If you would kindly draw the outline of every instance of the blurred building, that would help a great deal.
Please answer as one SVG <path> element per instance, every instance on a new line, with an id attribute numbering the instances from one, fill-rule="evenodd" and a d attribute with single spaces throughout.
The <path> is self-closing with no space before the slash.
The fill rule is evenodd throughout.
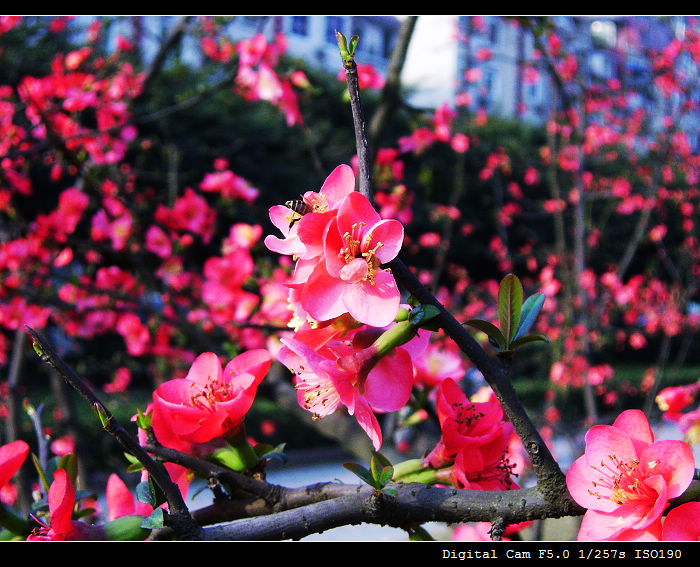
<path id="1" fill-rule="evenodd" d="M 288 54 L 302 59 L 312 66 L 336 74 L 342 67 L 336 36 L 336 31 L 343 33 L 348 39 L 353 35 L 359 35 L 363 63 L 371 64 L 382 74 L 386 73 L 401 22 L 394 16 L 291 15 L 290 15 L 284 16 L 238 16 L 233 19 L 230 30 L 233 37 L 250 37 L 253 33 L 261 32 L 269 36 L 280 31 L 285 35 L 288 43 Z"/>
<path id="2" fill-rule="evenodd" d="M 647 16 L 553 16 L 546 19 L 553 21 L 563 52 L 575 55 L 579 66 L 577 73 L 586 86 L 605 85 L 613 81 L 625 89 L 629 111 L 641 108 L 657 120 L 657 126 L 662 128 L 660 119 L 688 100 L 698 101 L 698 90 L 683 94 L 675 93 L 668 97 L 663 96 L 653 81 L 655 59 L 672 40 L 682 38 L 689 26 L 697 26 L 694 18 L 686 16 L 661 17 Z M 537 57 L 537 46 L 532 35 L 512 19 L 499 16 L 460 16 L 458 20 L 457 62 L 455 94 L 466 92 L 473 108 L 482 108 L 490 114 L 519 118 L 530 123 L 542 123 L 560 102 L 550 75 L 543 67 L 542 59 Z M 697 84 L 697 63 L 685 52 L 675 62 L 688 84 Z M 696 117 L 685 115 L 683 125 L 696 149 L 700 128 Z M 537 62 L 529 66 L 525 62 Z M 575 90 L 579 85 L 570 85 Z"/>

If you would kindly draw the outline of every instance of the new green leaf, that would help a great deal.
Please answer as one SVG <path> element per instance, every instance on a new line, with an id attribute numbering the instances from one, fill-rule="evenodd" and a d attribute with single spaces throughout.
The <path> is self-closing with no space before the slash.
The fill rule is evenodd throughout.
<path id="1" fill-rule="evenodd" d="M 522 305 L 523 291 L 522 285 L 519 279 L 513 274 L 507 274 L 500 283 L 498 299 L 498 307 L 499 319 L 501 330 L 505 338 L 505 343 L 508 346 L 516 333 L 520 321 Z"/>

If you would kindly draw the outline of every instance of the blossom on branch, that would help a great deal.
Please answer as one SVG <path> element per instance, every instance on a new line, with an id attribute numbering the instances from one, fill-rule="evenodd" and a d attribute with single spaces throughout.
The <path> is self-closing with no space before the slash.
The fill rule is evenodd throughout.
<path id="1" fill-rule="evenodd" d="M 671 440 L 654 441 L 654 436 L 646 416 L 640 410 L 626 410 L 620 414 L 612 425 L 595 425 L 587 432 L 585 453 L 572 464 L 566 476 L 567 485 L 573 499 L 586 509 L 578 535 L 578 540 L 623 540 L 660 539 L 663 512 L 671 499 L 681 495 L 688 488 L 695 471 L 694 457 L 690 446 L 683 441 Z"/>
<path id="2" fill-rule="evenodd" d="M 376 343 L 368 344 L 379 330 L 364 327 L 358 330 L 348 331 L 342 339 L 337 338 L 327 339 L 325 328 L 320 329 L 323 340 L 319 341 L 313 338 L 311 331 L 298 336 L 310 344 L 286 336 L 280 339 L 284 345 L 278 353 L 278 360 L 295 374 L 294 381 L 300 406 L 313 413 L 315 420 L 334 413 L 342 405 L 353 415 L 372 441 L 375 451 L 382 446 L 382 431 L 374 413 L 392 412 L 403 408 L 410 397 L 413 381 L 412 350 L 421 348 L 424 338 L 416 337 L 414 345 L 407 344 L 402 347 L 395 347 L 387 354 L 382 354 Z"/>
<path id="3" fill-rule="evenodd" d="M 436 399 L 436 408 L 442 433 L 441 439 L 424 460 L 425 466 L 444 470 L 445 481 L 457 487 L 481 490 L 508 490 L 517 487 L 512 479 L 513 467 L 508 458 L 508 447 L 514 431 L 512 423 L 505 421 L 502 408 L 497 401 L 471 402 L 453 379 L 447 378 L 441 382 Z"/>
<path id="4" fill-rule="evenodd" d="M 151 424 L 157 440 L 166 447 L 188 453 L 195 451 L 198 445 L 236 435 L 242 426 L 245 415 L 252 405 L 259 385 L 269 369 L 271 362 L 271 355 L 265 349 L 256 349 L 242 353 L 229 362 L 223 370 L 217 354 L 209 352 L 198 355 L 185 378 L 171 380 L 160 385 L 153 393 L 152 418 Z"/>

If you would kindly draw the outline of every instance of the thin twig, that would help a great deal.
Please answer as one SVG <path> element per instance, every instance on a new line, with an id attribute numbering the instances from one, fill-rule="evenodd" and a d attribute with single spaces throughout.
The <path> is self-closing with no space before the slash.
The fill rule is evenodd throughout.
<path id="1" fill-rule="evenodd" d="M 343 60 L 354 125 L 359 169 L 358 190 L 371 201 L 373 200 L 373 191 L 371 177 L 371 171 L 373 163 L 367 138 L 364 117 L 360 99 L 359 78 L 355 61 L 353 60 Z"/>

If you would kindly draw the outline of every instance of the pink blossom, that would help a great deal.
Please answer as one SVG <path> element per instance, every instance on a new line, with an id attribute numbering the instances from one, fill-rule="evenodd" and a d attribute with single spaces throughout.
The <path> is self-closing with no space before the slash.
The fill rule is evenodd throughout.
<path id="1" fill-rule="evenodd" d="M 110 393 L 125 392 L 131 380 L 131 372 L 127 366 L 118 368 L 113 377 L 111 382 L 104 384 L 103 389 L 106 393 Z"/>
<path id="2" fill-rule="evenodd" d="M 51 442 L 51 450 L 55 455 L 62 456 L 70 454 L 75 451 L 75 441 L 73 437 L 69 435 L 66 435 L 59 438 L 55 439 Z"/>
<path id="3" fill-rule="evenodd" d="M 185 378 L 171 380 L 160 385 L 153 393 L 152 426 L 155 435 L 159 442 L 168 447 L 185 452 L 192 452 L 198 444 L 202 444 L 237 433 L 243 423 L 244 417 L 254 401 L 258 386 L 269 369 L 271 358 L 268 352 L 261 348 L 242 353 L 230 361 L 223 370 L 218 358 L 213 352 L 203 353 L 196 358 Z"/>
<path id="4" fill-rule="evenodd" d="M 283 348 L 278 352 L 278 359 L 295 374 L 295 386 L 300 406 L 313 413 L 315 420 L 334 413 L 342 405 L 352 414 L 370 438 L 376 451 L 382 446 L 382 432 L 374 412 L 387 412 L 396 411 L 404 406 L 410 397 L 412 382 L 412 369 L 411 356 L 406 349 L 399 347 L 377 361 L 372 359 L 374 353 L 371 347 L 351 346 L 345 341 L 329 341 L 316 350 L 293 338 L 282 337 Z M 349 361 L 355 355 L 358 366 L 347 364 L 340 365 L 341 361 Z M 370 363 L 363 365 L 363 360 Z"/>
<path id="5" fill-rule="evenodd" d="M 107 508 L 107 517 L 109 521 L 122 517 L 132 515 L 149 516 L 153 511 L 153 507 L 136 499 L 124 482 L 116 473 L 112 473 L 108 478 L 105 493 Z M 164 463 L 164 466 L 172 480 L 177 484 L 183 497 L 186 497 L 189 489 L 189 470 L 182 466 L 172 463 Z M 142 481 L 148 479 L 148 473 L 144 470 L 141 477 Z M 161 506 L 167 509 L 167 502 Z"/>
<path id="6" fill-rule="evenodd" d="M 692 384 L 680 386 L 672 386 L 662 389 L 657 395 L 655 400 L 660 410 L 664 412 L 664 418 L 674 421 L 678 419 L 682 410 L 689 406 L 695 399 L 698 392 L 700 392 L 700 381 Z"/>
<path id="7" fill-rule="evenodd" d="M 102 526 L 94 526 L 72 519 L 73 510 L 76 502 L 75 489 L 65 469 L 57 469 L 54 473 L 54 479 L 49 489 L 48 495 L 49 515 L 49 524 L 37 528 L 27 537 L 27 541 L 58 541 L 101 540 L 106 538 Z"/>
<path id="8" fill-rule="evenodd" d="M 508 462 L 507 451 L 514 429 L 512 424 L 504 420 L 503 412 L 499 403 L 494 401 L 471 402 L 454 380 L 447 378 L 440 385 L 436 400 L 436 407 L 442 433 L 441 439 L 424 460 L 426 465 L 435 468 L 448 467 L 446 471 L 452 484 L 461 488 L 496 490 L 511 489 L 514 485 L 510 477 L 512 468 Z"/>
<path id="9" fill-rule="evenodd" d="M 259 190 L 251 186 L 246 180 L 229 170 L 225 170 L 206 174 L 199 187 L 202 191 L 209 192 L 218 192 L 225 198 L 231 199 L 240 198 L 247 202 L 253 202 L 259 194 Z"/>
<path id="10" fill-rule="evenodd" d="M 669 512 L 663 522 L 662 535 L 662 540 L 667 541 L 700 541 L 700 502 L 688 502 L 673 509 Z"/>
<path id="11" fill-rule="evenodd" d="M 340 202 L 355 189 L 355 176 L 351 167 L 345 164 L 340 164 L 328 175 L 319 191 L 306 191 L 302 197 L 303 206 L 309 211 L 303 215 L 286 206 L 278 205 L 271 207 L 269 211 L 270 219 L 283 235 L 282 239 L 273 235 L 269 235 L 264 239 L 265 244 L 271 251 L 286 255 L 290 255 L 303 259 L 315 258 L 323 253 L 323 247 L 322 236 L 327 224 L 335 215 Z"/>
<path id="12" fill-rule="evenodd" d="M 397 257 L 403 241 L 403 225 L 394 219 L 382 219 L 366 198 L 358 192 L 352 192 L 342 201 L 336 217 L 327 226 L 323 238 L 325 261 L 316 264 L 301 292 L 301 305 L 315 320 L 326 321 L 348 312 L 358 321 L 374 327 L 384 327 L 394 320 L 399 308 L 400 294 L 392 274 L 379 266 Z"/>
<path id="13" fill-rule="evenodd" d="M 453 350 L 446 349 L 434 344 L 429 344 L 423 355 L 414 359 L 414 383 L 426 387 L 433 387 L 437 386 L 445 379 L 450 378 L 457 381 L 464 377 L 466 371 L 464 367 L 462 359 L 458 353 Z"/>
<path id="14" fill-rule="evenodd" d="M 567 486 L 574 500 L 586 509 L 578 536 L 578 540 L 610 540 L 652 537 L 660 529 L 660 518 L 670 499 L 681 495 L 690 484 L 695 470 L 694 457 L 690 447 L 686 442 L 673 440 L 654 441 L 654 435 L 644 414 L 638 410 L 628 410 L 621 413 L 612 425 L 597 425 L 587 431 L 585 453 L 572 464 L 566 476 Z"/>

